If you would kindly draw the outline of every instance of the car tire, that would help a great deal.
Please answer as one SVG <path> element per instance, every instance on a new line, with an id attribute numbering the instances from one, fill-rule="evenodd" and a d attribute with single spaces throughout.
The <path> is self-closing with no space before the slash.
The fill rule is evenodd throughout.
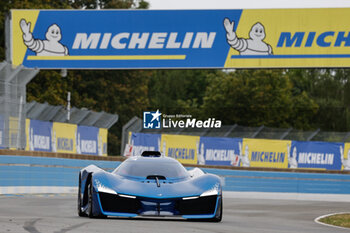
<path id="1" fill-rule="evenodd" d="M 94 210 L 92 209 L 94 208 L 93 201 L 93 191 L 92 176 L 88 185 L 88 206 L 87 210 L 88 214 L 88 217 L 93 218 L 106 218 L 107 216 L 102 214 L 96 215 L 93 214 Z"/>
<path id="2" fill-rule="evenodd" d="M 93 218 L 93 209 L 92 211 L 93 207 L 93 187 L 91 179 L 88 185 L 87 192 L 88 190 L 88 202 L 87 213 L 88 217 Z"/>
<path id="3" fill-rule="evenodd" d="M 78 215 L 81 217 L 86 217 L 86 213 L 84 213 L 81 209 L 81 176 L 79 173 L 79 181 L 78 192 L 77 207 Z"/>
<path id="4" fill-rule="evenodd" d="M 220 222 L 222 221 L 223 209 L 223 200 L 221 195 L 220 198 L 220 203 L 218 208 L 220 209 L 216 210 L 220 213 L 211 219 L 209 220 L 212 222 Z"/>

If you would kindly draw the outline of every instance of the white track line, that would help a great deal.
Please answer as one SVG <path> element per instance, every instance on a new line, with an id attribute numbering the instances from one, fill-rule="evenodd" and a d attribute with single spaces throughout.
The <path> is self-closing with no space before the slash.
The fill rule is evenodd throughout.
<path id="1" fill-rule="evenodd" d="M 0 195 L 3 194 L 33 194 L 52 193 L 77 193 L 78 187 L 55 186 L 0 186 Z"/>
<path id="2" fill-rule="evenodd" d="M 349 212 L 340 212 L 338 213 L 333 213 L 317 217 L 318 218 L 315 218 L 314 222 L 315 222 L 322 225 L 326 226 L 331 227 L 342 229 L 350 230 L 350 228 L 342 227 L 329 224 L 321 222 L 320 220 L 319 222 L 320 219 L 331 216 L 339 214 L 349 214 Z"/>
<path id="3" fill-rule="evenodd" d="M 223 192 L 224 198 L 233 198 L 254 199 L 258 199 L 281 200 L 286 200 L 307 201 L 317 201 L 340 202 L 350 202 L 350 194 L 326 194 L 304 193 L 290 193 L 268 192 L 239 192 L 225 191 Z"/>

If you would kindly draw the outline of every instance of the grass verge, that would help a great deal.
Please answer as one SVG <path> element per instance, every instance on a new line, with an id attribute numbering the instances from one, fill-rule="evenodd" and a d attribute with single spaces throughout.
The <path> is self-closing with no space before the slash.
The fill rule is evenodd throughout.
<path id="1" fill-rule="evenodd" d="M 337 226 L 350 228 L 350 214 L 337 214 L 330 216 L 320 219 L 319 221 L 324 223 Z"/>

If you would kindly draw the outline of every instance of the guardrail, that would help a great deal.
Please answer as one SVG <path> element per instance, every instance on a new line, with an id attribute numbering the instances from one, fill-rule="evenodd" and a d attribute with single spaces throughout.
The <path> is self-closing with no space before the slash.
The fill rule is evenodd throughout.
<path id="1" fill-rule="evenodd" d="M 83 167 L 93 164 L 105 169 L 111 169 L 119 165 L 119 161 L 88 160 L 84 159 L 72 159 L 62 158 L 14 155 L 0 155 L 0 194 L 31 193 L 70 193 L 75 192 L 78 184 L 78 172 Z"/>
<path id="2" fill-rule="evenodd" d="M 94 164 L 106 170 L 112 170 L 122 162 L 118 161 L 110 161 L 90 160 L 42 157 L 5 155 L 0 156 L 0 194 L 19 193 L 58 193 L 75 192 L 78 184 L 78 173 L 80 169 L 91 164 Z M 255 192 L 303 193 L 334 194 L 350 194 L 350 174 L 309 173 L 299 172 L 250 171 L 248 170 L 238 170 L 211 168 L 201 168 L 206 172 L 217 174 L 225 179 L 224 191 Z"/>

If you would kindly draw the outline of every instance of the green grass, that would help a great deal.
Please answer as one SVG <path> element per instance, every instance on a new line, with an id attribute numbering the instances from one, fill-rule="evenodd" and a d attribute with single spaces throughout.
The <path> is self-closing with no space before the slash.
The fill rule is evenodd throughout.
<path id="1" fill-rule="evenodd" d="M 338 214 L 334 215 L 320 219 L 319 221 L 324 223 L 337 226 L 350 228 L 350 214 Z"/>

